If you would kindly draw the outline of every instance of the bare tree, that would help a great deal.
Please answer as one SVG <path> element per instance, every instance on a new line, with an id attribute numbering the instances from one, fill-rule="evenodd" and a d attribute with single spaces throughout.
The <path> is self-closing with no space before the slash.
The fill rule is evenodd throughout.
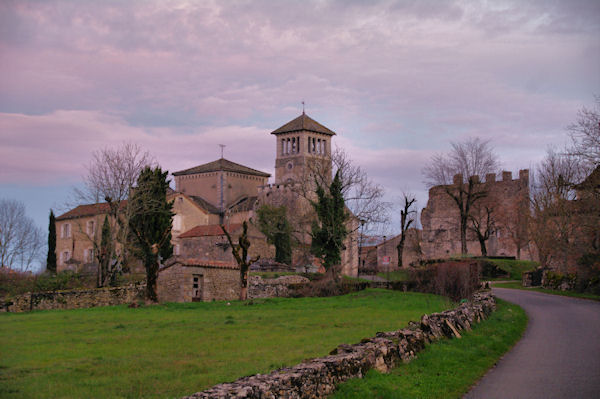
<path id="1" fill-rule="evenodd" d="M 541 266 L 546 267 L 553 263 L 559 270 L 566 272 L 569 257 L 576 252 L 578 243 L 574 241 L 580 215 L 573 200 L 577 197 L 574 188 L 575 183 L 582 180 L 582 171 L 576 158 L 562 154 L 550 148 L 546 157 L 536 169 L 531 198 L 533 214 L 530 223 L 530 229 L 529 233 L 537 248 Z"/>
<path id="2" fill-rule="evenodd" d="M 363 221 L 367 229 L 379 223 L 383 223 L 388 220 L 390 204 L 383 201 L 384 191 L 383 187 L 371 180 L 364 169 L 354 163 L 349 156 L 342 148 L 336 147 L 331 155 L 331 167 L 328 160 L 317 160 L 306 167 L 307 175 L 303 176 L 299 186 L 302 194 L 305 198 L 313 199 L 316 186 L 327 187 L 331 184 L 333 174 L 338 172 L 342 183 L 341 189 L 345 203 L 357 220 Z"/>
<path id="3" fill-rule="evenodd" d="M 248 255 L 248 250 L 251 244 L 247 236 L 248 225 L 245 220 L 242 227 L 243 229 L 241 234 L 238 239 L 238 244 L 234 244 L 230 234 L 226 229 L 224 225 L 220 226 L 227 238 L 232 249 L 232 253 L 240 269 L 240 300 L 244 301 L 247 299 L 248 277 L 248 272 L 250 265 L 256 262 L 260 259 L 260 256 L 250 259 Z"/>
<path id="4" fill-rule="evenodd" d="M 128 256 L 131 250 L 129 228 L 129 221 L 134 212 L 127 201 L 130 194 L 131 188 L 135 185 L 140 173 L 145 167 L 156 165 L 155 160 L 149 153 L 136 144 L 129 142 L 124 142 L 119 147 L 113 148 L 108 147 L 94 152 L 91 161 L 86 168 L 87 174 L 84 178 L 84 189 L 75 189 L 75 200 L 78 204 L 108 202 L 109 213 L 108 213 L 110 241 L 114 244 L 110 246 L 110 253 L 105 253 L 100 246 L 99 229 L 89 230 L 86 226 L 78 225 L 80 233 L 92 243 L 95 256 L 98 262 L 98 286 L 105 286 L 122 267 L 127 268 Z M 104 270 L 99 266 L 103 263 L 108 264 L 108 270 Z"/>
<path id="5" fill-rule="evenodd" d="M 430 163 L 423 170 L 427 185 L 430 187 L 438 185 L 443 185 L 446 192 L 454 201 L 459 211 L 459 216 L 461 247 L 461 254 L 467 254 L 466 234 L 471 210 L 476 203 L 487 195 L 485 189 L 476 176 L 484 176 L 489 173 L 495 173 L 499 168 L 499 161 L 488 141 L 475 138 L 457 143 L 451 143 L 452 149 L 447 154 L 437 154 L 432 157 Z M 455 176 L 457 180 L 453 181 Z"/>
<path id="6" fill-rule="evenodd" d="M 593 167 L 600 165 L 600 94 L 595 97 L 595 108 L 590 109 L 583 107 L 578 113 L 576 122 L 567 127 L 573 143 L 566 153 L 575 157 L 588 167 L 589 171 Z"/>
<path id="7" fill-rule="evenodd" d="M 403 193 L 403 209 L 400 210 L 401 216 L 401 237 L 399 242 L 396 248 L 398 257 L 398 266 L 400 269 L 403 265 L 403 254 L 407 231 L 408 231 L 410 227 L 415 221 L 416 214 L 416 210 L 411 209 L 416 201 L 414 194 L 410 193 Z"/>
<path id="8" fill-rule="evenodd" d="M 491 234 L 495 233 L 496 229 L 495 221 L 493 215 L 493 207 L 487 206 L 475 206 L 473 211 L 469 217 L 470 224 L 468 227 L 476 236 L 480 244 L 481 254 L 483 257 L 487 257 L 487 252 L 486 241 L 490 238 Z"/>
<path id="9" fill-rule="evenodd" d="M 0 266 L 22 271 L 26 271 L 31 269 L 35 261 L 40 259 L 43 251 L 44 243 L 44 239 L 43 234 L 40 228 L 36 227 L 32 219 L 26 216 L 24 203 L 15 200 L 0 199 Z"/>

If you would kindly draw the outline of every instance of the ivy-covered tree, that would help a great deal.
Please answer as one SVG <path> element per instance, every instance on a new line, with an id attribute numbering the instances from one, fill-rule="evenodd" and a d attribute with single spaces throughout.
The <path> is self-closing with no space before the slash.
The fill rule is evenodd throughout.
<path id="1" fill-rule="evenodd" d="M 346 209 L 342 191 L 342 181 L 338 169 L 327 193 L 321 185 L 317 184 L 317 201 L 310 201 L 316 212 L 317 220 L 313 222 L 311 232 L 312 243 L 311 244 L 311 250 L 312 254 L 322 259 L 323 265 L 327 271 L 333 268 L 332 266 L 339 265 L 341 261 L 341 251 L 345 248 L 343 243 L 348 233 L 346 222 L 349 217 Z"/>
<path id="2" fill-rule="evenodd" d="M 98 279 L 97 283 L 98 287 L 104 287 L 106 284 L 111 273 L 111 260 L 113 251 L 111 230 L 111 226 L 107 215 L 106 214 L 102 227 L 101 234 L 101 238 L 99 250 L 97 257 L 99 265 L 98 268 Z"/>
<path id="3" fill-rule="evenodd" d="M 56 259 L 56 232 L 55 215 L 51 209 L 49 217 L 48 242 L 48 249 L 46 267 L 47 271 L 54 274 L 56 273 L 57 264 Z"/>
<path id="4" fill-rule="evenodd" d="M 263 205 L 257 209 L 257 222 L 259 230 L 266 236 L 268 242 L 276 247 L 275 260 L 280 263 L 291 264 L 292 258 L 292 246 L 291 242 L 292 228 L 287 218 L 287 210 L 285 206 L 279 206 Z"/>
<path id="5" fill-rule="evenodd" d="M 130 197 L 130 203 L 132 214 L 129 220 L 129 226 L 134 238 L 136 256 L 143 261 L 146 271 L 147 284 L 146 293 L 146 299 L 153 302 L 158 301 L 156 289 L 158 274 L 161 260 L 167 259 L 173 254 L 173 248 L 171 244 L 172 212 L 173 203 L 166 200 L 166 192 L 169 185 L 167 178 L 168 172 L 163 172 L 160 167 L 153 168 L 145 167 L 138 177 L 137 184 Z"/>

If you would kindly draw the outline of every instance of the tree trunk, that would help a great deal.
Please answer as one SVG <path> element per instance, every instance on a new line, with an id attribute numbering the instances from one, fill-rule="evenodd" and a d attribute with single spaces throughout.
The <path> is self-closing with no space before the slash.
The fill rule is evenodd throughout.
<path id="1" fill-rule="evenodd" d="M 482 257 L 487 257 L 487 251 L 485 242 L 486 240 L 482 238 L 479 238 L 479 242 L 480 244 Z"/>
<path id="2" fill-rule="evenodd" d="M 468 251 L 467 250 L 466 229 L 467 231 L 467 217 L 466 213 L 461 215 L 460 225 L 461 245 L 461 253 L 462 255 L 466 255 Z"/>
<path id="3" fill-rule="evenodd" d="M 399 268 L 402 268 L 403 264 L 403 251 L 405 240 L 405 236 L 406 235 L 402 234 L 400 241 L 397 247 L 398 260 L 397 264 Z"/>
<path id="4" fill-rule="evenodd" d="M 157 293 L 157 281 L 159 265 L 158 264 L 158 259 L 153 259 L 152 262 L 146 265 L 147 277 L 146 294 L 146 300 L 154 303 L 158 302 Z"/>
<path id="5" fill-rule="evenodd" d="M 246 270 L 242 270 L 241 268 L 240 273 L 240 300 L 243 301 L 247 300 L 248 280 L 248 271 Z"/>

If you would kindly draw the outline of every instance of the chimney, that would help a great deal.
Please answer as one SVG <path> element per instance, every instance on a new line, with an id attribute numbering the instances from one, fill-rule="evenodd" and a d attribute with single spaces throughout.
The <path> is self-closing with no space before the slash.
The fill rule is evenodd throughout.
<path id="1" fill-rule="evenodd" d="M 457 185 L 461 185 L 463 182 L 463 178 L 462 174 L 455 174 L 453 178 L 453 184 Z"/>

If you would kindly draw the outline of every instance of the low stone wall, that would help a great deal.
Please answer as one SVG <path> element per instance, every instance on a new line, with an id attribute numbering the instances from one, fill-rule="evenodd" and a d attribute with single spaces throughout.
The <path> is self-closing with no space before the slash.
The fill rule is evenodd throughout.
<path id="1" fill-rule="evenodd" d="M 185 398 L 219 399 L 232 398 L 259 398 L 264 399 L 287 398 L 291 399 L 310 398 L 324 398 L 333 392 L 338 384 L 352 378 L 362 378 L 368 370 L 373 369 L 383 372 L 387 372 L 399 363 L 411 361 L 428 343 L 444 337 L 461 337 L 460 330 L 470 330 L 472 325 L 486 318 L 495 310 L 495 301 L 490 292 L 475 293 L 473 302 L 462 304 L 455 309 L 423 316 L 420 322 L 410 322 L 408 328 L 392 332 L 379 333 L 374 337 L 353 345 L 342 344 L 332 351 L 329 356 L 310 360 L 293 367 L 280 369 L 267 375 L 256 375 L 242 378 L 234 382 L 220 384 L 202 392 L 196 393 Z"/>
<path id="2" fill-rule="evenodd" d="M 289 275 L 271 279 L 264 279 L 259 276 L 250 276 L 248 283 L 248 299 L 257 298 L 286 297 L 294 296 L 297 289 L 310 282 L 309 278 L 297 275 Z"/>
<path id="3" fill-rule="evenodd" d="M 145 284 L 139 284 L 123 287 L 119 287 L 79 290 L 68 290 L 28 293 L 14 297 L 5 301 L 0 311 L 7 312 L 24 312 L 34 310 L 69 309 L 97 307 L 100 306 L 111 306 L 134 302 L 144 297 Z"/>

